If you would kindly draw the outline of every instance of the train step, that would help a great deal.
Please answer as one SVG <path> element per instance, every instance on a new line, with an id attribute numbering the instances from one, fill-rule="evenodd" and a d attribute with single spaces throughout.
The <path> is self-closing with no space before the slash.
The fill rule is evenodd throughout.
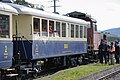
<path id="1" fill-rule="evenodd" d="M 7 69 L 7 71 L 12 71 L 16 69 L 14 68 L 11 68 Z"/>
<path id="2" fill-rule="evenodd" d="M 11 77 L 18 76 L 18 74 L 6 74 L 6 77 Z"/>

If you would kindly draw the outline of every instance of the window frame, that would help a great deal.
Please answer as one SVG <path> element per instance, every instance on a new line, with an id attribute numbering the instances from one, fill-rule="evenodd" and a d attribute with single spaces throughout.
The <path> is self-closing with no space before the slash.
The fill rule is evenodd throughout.
<path id="1" fill-rule="evenodd" d="M 8 16 L 8 38 L 6 34 L 6 37 L 0 37 L 0 40 L 5 39 L 12 39 L 12 30 L 11 32 L 12 28 L 11 25 L 12 27 L 12 23 L 13 19 L 12 21 L 12 15 L 6 13 L 4 14 L 0 13 L 0 15 L 7 16 Z"/>

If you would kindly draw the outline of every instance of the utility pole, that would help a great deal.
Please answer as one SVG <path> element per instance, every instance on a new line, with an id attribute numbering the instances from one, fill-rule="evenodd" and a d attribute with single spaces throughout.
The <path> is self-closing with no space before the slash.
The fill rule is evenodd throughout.
<path id="1" fill-rule="evenodd" d="M 56 7 L 60 7 L 61 6 L 56 6 L 56 1 L 60 1 L 58 0 L 51 0 L 53 1 L 49 1 L 54 3 L 54 5 L 49 7 L 54 7 L 54 13 L 59 13 L 56 11 Z"/>
<path id="2" fill-rule="evenodd" d="M 56 13 L 56 0 L 54 0 L 54 13 Z"/>

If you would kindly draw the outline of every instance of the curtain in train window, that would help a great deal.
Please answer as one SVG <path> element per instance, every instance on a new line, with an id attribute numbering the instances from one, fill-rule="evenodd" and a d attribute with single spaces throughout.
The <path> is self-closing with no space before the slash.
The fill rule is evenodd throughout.
<path id="1" fill-rule="evenodd" d="M 71 24 L 71 37 L 74 37 L 74 26 L 75 25 Z"/>
<path id="2" fill-rule="evenodd" d="M 66 37 L 66 23 L 62 23 L 62 37 Z"/>
<path id="3" fill-rule="evenodd" d="M 58 34 L 59 37 L 60 35 L 60 22 L 56 22 L 56 31 Z"/>
<path id="4" fill-rule="evenodd" d="M 36 18 L 34 18 L 33 21 L 34 21 L 33 26 L 34 24 L 34 34 L 40 35 L 40 19 Z"/>
<path id="5" fill-rule="evenodd" d="M 47 20 L 43 19 L 42 20 L 42 36 L 48 36 L 48 31 L 47 28 L 48 30 L 47 25 Z"/>
<path id="6" fill-rule="evenodd" d="M 10 38 L 10 32 L 9 31 L 10 27 L 9 20 L 9 16 L 8 15 L 4 15 L 0 14 L 0 37 L 3 38 Z"/>
<path id="7" fill-rule="evenodd" d="M 79 36 L 79 32 L 78 29 L 79 31 L 79 26 L 77 24 L 76 27 L 76 38 L 80 37 Z"/>
<path id="8" fill-rule="evenodd" d="M 80 26 L 80 38 L 83 38 L 83 26 Z"/>

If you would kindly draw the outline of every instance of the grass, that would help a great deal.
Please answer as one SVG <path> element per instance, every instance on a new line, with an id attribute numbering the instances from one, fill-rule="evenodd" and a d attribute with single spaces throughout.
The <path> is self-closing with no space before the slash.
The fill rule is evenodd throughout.
<path id="1" fill-rule="evenodd" d="M 77 80 L 79 78 L 89 74 L 93 72 L 99 71 L 113 66 L 114 65 L 97 64 L 88 64 L 90 65 L 85 65 L 73 68 L 72 68 L 58 72 L 51 76 L 49 76 L 49 80 Z"/>

